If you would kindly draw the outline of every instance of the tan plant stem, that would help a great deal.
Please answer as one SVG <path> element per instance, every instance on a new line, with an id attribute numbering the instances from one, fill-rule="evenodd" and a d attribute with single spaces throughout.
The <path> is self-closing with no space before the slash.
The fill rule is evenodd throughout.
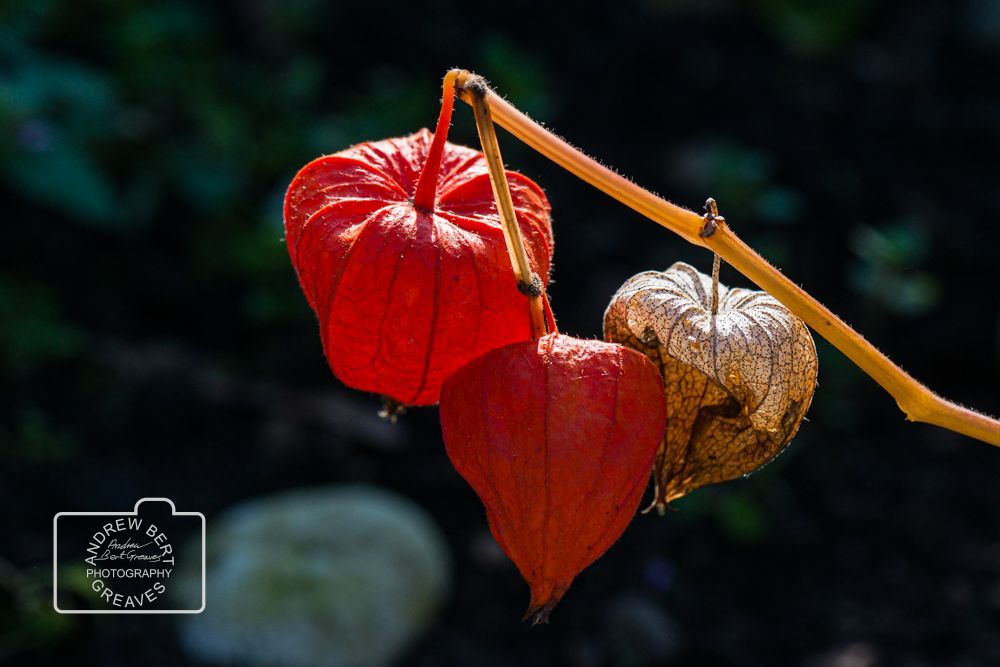
<path id="1" fill-rule="evenodd" d="M 531 269 L 520 228 L 517 221 L 495 130 L 489 108 L 484 99 L 488 89 L 482 80 L 466 78 L 464 83 L 470 95 L 479 137 L 486 160 L 493 192 L 501 221 L 512 269 L 520 291 L 528 297 L 533 334 L 535 339 L 548 333 L 543 303 L 544 289 L 541 279 Z"/>
<path id="2" fill-rule="evenodd" d="M 772 295 L 843 353 L 890 394 L 909 420 L 932 424 L 1000 447 L 1000 422 L 941 398 L 910 376 L 848 325 L 741 241 L 720 218 L 710 229 L 703 229 L 705 220 L 695 213 L 666 201 L 598 163 L 533 121 L 487 88 L 480 77 L 463 70 L 457 70 L 455 81 L 462 100 L 474 105 L 477 98 L 495 121 L 537 151 L 577 176 L 648 218 L 669 229 L 695 245 L 708 247 L 759 287 Z M 469 88 L 469 81 L 480 82 L 476 95 Z"/>
<path id="3" fill-rule="evenodd" d="M 718 253 L 713 253 L 711 308 L 711 321 L 712 339 L 714 343 L 712 351 L 712 365 L 716 376 L 718 376 L 718 346 L 717 321 L 719 302 L 719 276 L 721 268 L 721 259 Z M 703 217 L 703 226 L 699 233 L 702 238 L 713 235 L 720 221 L 724 223 L 725 219 L 718 215 L 718 207 L 714 198 L 709 197 L 704 205 L 705 213 Z"/>
<path id="4" fill-rule="evenodd" d="M 705 206 L 705 214 L 703 217 L 704 223 L 700 235 L 703 237 L 711 236 L 717 230 L 717 225 L 721 222 L 725 222 L 725 218 L 719 216 L 717 202 L 713 198 L 709 197 L 706 201 Z M 711 312 L 714 318 L 718 313 L 718 304 L 719 300 L 718 296 L 719 276 L 721 265 L 721 259 L 718 253 L 713 253 L 712 287 L 711 304 Z"/>
<path id="5" fill-rule="evenodd" d="M 717 253 L 713 253 L 712 287 L 712 292 L 711 311 L 713 316 L 718 315 L 718 310 L 719 300 L 718 296 L 719 276 L 721 265 L 721 258 Z"/>

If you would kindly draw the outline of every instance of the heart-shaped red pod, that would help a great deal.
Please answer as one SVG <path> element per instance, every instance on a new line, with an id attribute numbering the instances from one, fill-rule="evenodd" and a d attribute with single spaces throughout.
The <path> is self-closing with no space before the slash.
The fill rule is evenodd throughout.
<path id="1" fill-rule="evenodd" d="M 409 136 L 360 144 L 309 163 L 293 178 L 285 197 L 284 220 L 288 251 L 309 304 L 318 317 L 325 355 L 334 374 L 350 387 L 383 395 L 408 406 L 437 404 L 442 381 L 458 368 L 487 350 L 532 337 L 529 308 L 511 273 L 503 234 L 483 153 L 446 142 L 454 96 L 446 92 L 435 135 L 425 129 Z M 527 177 L 508 171 L 511 193 L 532 268 L 547 284 L 552 250 L 550 207 L 542 190 Z"/>
<path id="2" fill-rule="evenodd" d="M 526 616 L 543 622 L 579 572 L 596 560 L 616 541 L 632 519 L 643 494 L 665 426 L 663 384 L 657 368 L 643 355 L 617 344 L 550 334 L 533 341 L 512 344 L 490 351 L 459 370 L 444 383 L 439 409 L 446 450 L 453 464 L 484 503 L 492 535 L 531 586 L 531 600 Z"/>

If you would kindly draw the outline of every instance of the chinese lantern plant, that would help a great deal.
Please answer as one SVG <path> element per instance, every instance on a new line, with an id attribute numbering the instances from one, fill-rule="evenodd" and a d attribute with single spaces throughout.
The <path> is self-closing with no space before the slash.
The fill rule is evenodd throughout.
<path id="1" fill-rule="evenodd" d="M 532 148 L 586 182 L 696 246 L 708 248 L 783 305 L 813 330 L 825 338 L 891 395 L 909 420 L 932 424 L 1000 447 L 1000 421 L 947 400 L 935 394 L 904 371 L 847 324 L 740 240 L 721 217 L 703 216 L 666 201 L 589 157 L 522 113 L 490 90 L 478 76 L 463 70 L 454 70 L 448 74 L 455 77 L 456 88 L 464 101 L 473 104 L 475 99 L 482 98 L 496 122 Z"/>
<path id="2" fill-rule="evenodd" d="M 527 617 L 543 622 L 579 572 L 601 556 L 618 538 L 630 522 L 642 498 L 664 429 L 663 385 L 656 367 L 644 356 L 620 345 L 551 333 L 529 342 L 516 343 L 488 352 L 453 374 L 443 385 L 440 407 L 441 426 L 448 455 L 454 466 L 482 500 L 493 537 L 532 587 Z"/>
<path id="3" fill-rule="evenodd" d="M 544 292 L 552 247 L 547 205 L 539 188 L 523 177 L 504 171 L 486 106 L 478 105 L 476 118 L 485 154 L 444 143 L 454 97 L 448 78 L 435 138 L 428 144 L 426 133 L 360 146 L 310 163 L 297 175 L 287 193 L 285 214 L 288 248 L 308 301 L 319 316 L 325 351 L 334 373 L 347 383 L 412 404 L 440 401 L 442 429 L 448 456 L 484 502 L 492 533 L 532 588 L 528 616 L 543 622 L 580 571 L 603 554 L 627 527 L 641 499 L 664 429 L 663 385 L 658 370 L 644 355 L 617 344 L 559 335 Z M 435 349 L 448 359 L 435 363 Z M 424 314 L 433 300 L 430 319 Z"/>
<path id="4" fill-rule="evenodd" d="M 577 575 L 613 545 L 629 524 L 642 497 L 665 426 L 664 388 L 657 368 L 645 356 L 622 345 L 561 335 L 557 330 L 544 290 L 526 290 L 533 315 L 533 340 L 504 346 L 476 358 L 447 379 L 441 393 L 440 414 L 443 438 L 450 461 L 483 501 L 492 535 L 532 588 L 526 618 L 543 623 Z M 521 286 L 538 285 L 526 263 L 520 229 L 513 221 L 510 196 L 489 112 L 480 98 L 474 102 L 477 125 L 504 224 L 513 274 Z"/>
<path id="5" fill-rule="evenodd" d="M 324 350 L 334 374 L 348 385 L 417 406 L 439 401 L 442 430 L 448 457 L 484 503 L 491 532 L 531 586 L 530 619 L 543 622 L 578 574 L 606 551 L 630 523 L 652 471 L 657 509 L 696 488 L 748 474 L 778 454 L 794 436 L 811 401 L 816 381 L 815 348 L 806 324 L 818 331 L 895 397 L 907 416 L 1000 445 L 1000 422 L 941 399 L 889 361 L 882 353 L 741 242 L 710 205 L 703 217 L 664 201 L 577 151 L 493 94 L 480 77 L 455 69 L 446 75 L 441 113 L 433 138 L 425 131 L 399 139 L 363 144 L 309 163 L 293 180 L 284 203 L 287 246 L 307 300 L 319 318 Z M 560 335 L 545 294 L 552 249 L 548 202 L 535 183 L 503 168 L 491 116 L 525 142 L 576 175 L 691 242 L 716 252 L 712 278 L 682 264 L 633 277 L 618 291 L 604 316 L 606 343 Z M 484 153 L 446 143 L 455 92 L 472 106 Z M 722 258 L 767 291 L 729 290 L 717 281 Z"/>
<path id="6" fill-rule="evenodd" d="M 286 244 L 305 296 L 319 321 L 323 349 L 333 373 L 348 386 L 382 395 L 403 406 L 437 404 L 441 382 L 457 368 L 487 350 L 531 337 L 531 316 L 507 265 L 507 251 L 482 153 L 446 142 L 454 100 L 453 85 L 447 85 L 434 137 L 426 129 L 407 137 L 364 143 L 310 162 L 294 178 L 287 191 L 284 209 Z M 510 173 L 512 203 L 524 238 L 527 260 L 543 286 L 548 280 L 552 249 L 549 205 L 541 189 L 527 177 Z"/>

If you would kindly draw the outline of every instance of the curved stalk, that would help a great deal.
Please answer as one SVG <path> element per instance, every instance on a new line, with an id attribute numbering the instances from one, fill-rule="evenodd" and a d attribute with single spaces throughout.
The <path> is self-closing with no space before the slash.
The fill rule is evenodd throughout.
<path id="1" fill-rule="evenodd" d="M 858 366 L 892 396 L 909 420 L 929 423 L 1000 447 L 1000 421 L 960 406 L 937 395 L 900 368 L 856 331 L 741 241 L 720 218 L 709 228 L 702 216 L 664 200 L 600 164 L 538 124 L 487 88 L 481 78 L 464 70 L 452 70 L 461 99 L 472 105 L 480 97 L 495 121 L 532 148 L 570 172 L 644 216 L 674 232 L 693 244 L 709 248 L 758 286 L 776 298 Z M 471 81 L 477 90 L 475 95 L 468 87 Z"/>
<path id="2" fill-rule="evenodd" d="M 434 210 L 441 161 L 451 122 L 455 92 L 455 81 L 457 74 L 453 69 L 444 77 L 443 87 L 442 102 L 437 123 L 430 148 L 416 185 L 413 203 L 418 210 L 430 212 Z"/>

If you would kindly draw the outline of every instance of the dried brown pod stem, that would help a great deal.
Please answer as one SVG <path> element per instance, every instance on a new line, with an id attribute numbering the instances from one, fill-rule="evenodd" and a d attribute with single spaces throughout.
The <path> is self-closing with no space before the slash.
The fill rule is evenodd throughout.
<path id="1" fill-rule="evenodd" d="M 937 395 L 904 371 L 862 336 L 739 239 L 724 222 L 717 221 L 713 232 L 702 237 L 704 218 L 694 212 L 666 201 L 597 162 L 538 124 L 485 86 L 482 78 L 464 70 L 453 70 L 461 100 L 471 104 L 476 97 L 481 97 L 495 122 L 535 150 L 588 183 L 695 245 L 709 248 L 760 288 L 771 294 L 845 355 L 889 393 L 909 420 L 932 424 L 1000 447 L 1000 421 L 960 406 Z M 472 80 L 480 95 L 474 95 L 466 86 Z"/>

